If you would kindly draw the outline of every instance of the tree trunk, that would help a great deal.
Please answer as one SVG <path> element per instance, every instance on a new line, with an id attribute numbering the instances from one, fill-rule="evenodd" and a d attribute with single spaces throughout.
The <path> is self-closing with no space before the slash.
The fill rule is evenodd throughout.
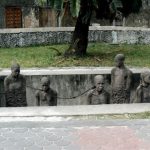
<path id="1" fill-rule="evenodd" d="M 65 53 L 65 56 L 72 55 L 82 56 L 86 55 L 86 51 L 88 43 L 88 34 L 90 22 L 93 6 L 92 0 L 81 0 L 80 5 L 80 9 L 79 16 L 78 16 L 74 32 L 73 33 L 72 40 L 70 45 L 68 49 Z"/>

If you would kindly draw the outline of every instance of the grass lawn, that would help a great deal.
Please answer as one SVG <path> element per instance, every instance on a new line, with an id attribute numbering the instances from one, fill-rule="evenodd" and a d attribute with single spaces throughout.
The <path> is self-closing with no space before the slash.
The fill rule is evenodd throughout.
<path id="1" fill-rule="evenodd" d="M 77 119 L 93 119 L 100 120 L 105 119 L 103 120 L 107 119 L 105 120 L 110 119 L 150 119 L 150 112 L 144 112 L 142 113 L 137 113 L 133 114 L 135 113 L 131 114 L 127 113 L 128 114 L 114 114 L 100 115 L 95 115 L 81 116 L 75 116 L 72 118 Z"/>
<path id="2" fill-rule="evenodd" d="M 119 45 L 113 45 L 101 43 L 89 43 L 87 52 L 88 52 L 87 56 L 82 58 L 75 57 L 65 58 L 64 59 L 63 55 L 58 56 L 57 51 L 56 51 L 50 48 L 53 47 L 57 49 L 62 53 L 68 48 L 68 44 L 60 45 L 38 46 L 19 48 L 0 48 L 0 68 L 9 68 L 12 62 L 16 61 L 20 63 L 21 67 L 57 67 L 78 66 L 113 66 L 113 60 L 115 55 L 119 53 L 121 53 L 125 54 L 126 58 L 126 63 L 128 66 L 143 67 L 150 67 L 150 45 L 129 45 L 125 44 Z"/>

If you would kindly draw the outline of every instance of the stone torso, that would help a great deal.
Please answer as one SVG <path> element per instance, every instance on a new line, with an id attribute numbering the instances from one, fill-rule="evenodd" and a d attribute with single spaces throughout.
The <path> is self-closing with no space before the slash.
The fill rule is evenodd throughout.
<path id="1" fill-rule="evenodd" d="M 150 103 L 150 87 L 143 87 L 142 90 L 143 88 L 142 96 L 143 94 L 143 98 L 142 102 L 145 103 Z"/>
<path id="2" fill-rule="evenodd" d="M 20 76 L 17 80 L 10 77 L 9 79 L 9 83 L 8 87 L 9 91 L 16 91 L 24 89 L 23 88 L 23 83 L 22 82 L 23 78 L 21 77 Z"/>
<path id="3" fill-rule="evenodd" d="M 109 99 L 108 93 L 107 92 L 103 90 L 104 91 L 100 94 L 98 94 L 93 90 L 92 89 L 89 93 L 88 98 L 89 104 L 96 105 L 103 104 L 107 104 Z"/>
<path id="4" fill-rule="evenodd" d="M 10 75 L 6 77 L 4 82 L 5 86 L 6 100 L 6 106 L 11 107 L 22 107 L 27 106 L 26 95 L 26 83 L 25 79 L 23 75 L 19 75 L 19 77 L 18 78 L 14 78 Z"/>
<path id="5" fill-rule="evenodd" d="M 111 73 L 112 79 L 111 77 L 112 86 L 111 84 L 112 88 L 112 94 L 111 103 L 129 103 L 130 101 L 130 90 L 131 78 L 131 74 L 132 74 L 130 70 L 125 67 L 123 68 L 116 68 L 118 67 L 114 68 L 113 69 Z"/>
<path id="6" fill-rule="evenodd" d="M 123 69 L 115 68 L 114 73 L 114 79 L 112 87 L 113 89 L 124 88 L 126 87 L 126 83 L 128 75 L 128 71 L 125 69 Z"/>
<path id="7" fill-rule="evenodd" d="M 48 89 L 50 90 L 46 92 L 42 91 L 37 91 L 36 95 L 37 99 L 38 100 L 37 105 L 42 106 L 55 106 L 57 103 L 57 93 L 51 89 Z"/>

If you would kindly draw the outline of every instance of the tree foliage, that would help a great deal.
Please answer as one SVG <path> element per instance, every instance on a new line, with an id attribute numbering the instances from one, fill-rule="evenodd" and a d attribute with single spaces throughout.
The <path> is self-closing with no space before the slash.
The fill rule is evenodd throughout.
<path id="1" fill-rule="evenodd" d="M 116 12 L 118 8 L 126 18 L 130 13 L 135 13 L 139 12 L 140 9 L 142 5 L 142 1 L 140 0 L 91 0 L 91 1 L 93 5 L 93 8 L 96 12 L 98 20 L 99 19 L 105 18 L 106 19 L 110 19 L 115 12 Z M 36 2 L 40 6 L 48 6 L 53 9 L 61 11 L 63 10 L 63 3 L 65 2 L 69 2 L 70 6 L 70 11 L 73 17 L 78 17 L 79 13 L 81 0 L 35 0 Z M 119 7 L 117 6 L 120 5 Z"/>
<path id="2" fill-rule="evenodd" d="M 127 16 L 131 13 L 138 13 L 142 5 L 142 1 L 140 0 L 121 0 L 123 5 L 123 9 L 122 9 L 124 16 Z"/>
<path id="3" fill-rule="evenodd" d="M 39 0 L 41 5 L 45 5 L 45 4 L 53 9 L 54 9 L 60 12 L 63 11 L 63 6 L 64 2 L 68 2 L 70 5 L 70 11 L 73 17 L 77 17 L 77 21 L 75 27 L 74 33 L 73 34 L 71 43 L 67 51 L 66 50 L 66 54 L 72 54 L 74 53 L 76 55 L 85 55 L 86 53 L 87 46 L 88 42 L 88 32 L 91 18 L 93 10 L 94 11 L 96 11 L 96 15 L 97 19 L 106 19 L 110 20 L 111 23 L 115 17 L 119 14 L 118 17 L 121 14 L 122 17 L 126 17 L 131 13 L 138 13 L 142 5 L 142 0 Z"/>

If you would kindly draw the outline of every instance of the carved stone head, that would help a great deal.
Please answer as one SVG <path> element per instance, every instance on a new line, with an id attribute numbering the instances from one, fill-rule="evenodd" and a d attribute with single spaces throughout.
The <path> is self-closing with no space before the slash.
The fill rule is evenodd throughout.
<path id="1" fill-rule="evenodd" d="M 20 65 L 18 63 L 14 63 L 13 65 L 12 63 L 11 69 L 11 73 L 14 78 L 18 78 L 18 77 L 20 73 Z"/>
<path id="2" fill-rule="evenodd" d="M 101 75 L 97 75 L 94 77 L 94 81 L 96 88 L 97 91 L 100 92 L 104 89 L 104 77 Z"/>
<path id="3" fill-rule="evenodd" d="M 150 72 L 148 71 L 144 71 L 146 72 L 142 72 L 141 75 L 141 81 L 143 85 L 148 84 L 146 85 L 150 84 Z"/>
<path id="4" fill-rule="evenodd" d="M 43 91 L 47 92 L 49 90 L 50 86 L 50 79 L 47 77 L 42 77 L 41 81 L 42 89 Z"/>
<path id="5" fill-rule="evenodd" d="M 125 57 L 124 54 L 118 54 L 116 55 L 114 61 L 115 59 L 115 63 L 116 67 L 120 67 L 124 66 Z"/>

